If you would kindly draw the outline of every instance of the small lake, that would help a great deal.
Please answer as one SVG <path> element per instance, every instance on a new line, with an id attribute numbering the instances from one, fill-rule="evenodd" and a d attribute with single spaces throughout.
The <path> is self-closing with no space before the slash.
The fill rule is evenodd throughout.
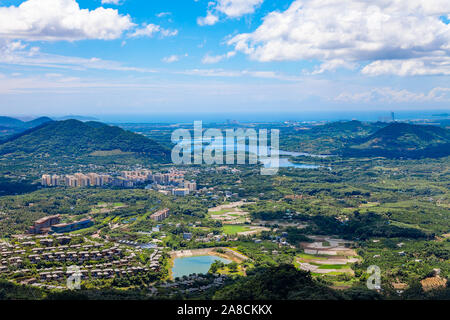
<path id="1" fill-rule="evenodd" d="M 279 158 L 278 163 L 278 167 L 283 168 L 289 168 L 310 169 L 317 169 L 322 167 L 323 166 L 307 164 L 295 163 L 291 162 L 288 158 Z M 263 165 L 266 168 L 273 168 L 274 166 L 270 159 L 262 159 L 260 160 L 259 160 Z"/>
<path id="2" fill-rule="evenodd" d="M 202 274 L 206 274 L 210 268 L 211 265 L 217 260 L 227 264 L 231 262 L 231 260 L 225 259 L 217 256 L 209 255 L 202 256 L 198 256 L 186 257 L 174 258 L 174 265 L 172 269 L 172 275 L 174 279 L 178 277 L 188 276 L 193 273 Z"/>
<path id="3" fill-rule="evenodd" d="M 188 145 L 192 144 L 191 148 L 192 152 L 199 150 L 215 149 L 224 151 L 235 151 L 233 152 L 243 151 L 256 154 L 262 151 L 262 154 L 266 154 L 270 153 L 271 149 L 270 147 L 251 149 L 248 144 L 227 144 L 224 138 L 223 144 L 217 143 L 212 143 L 206 139 L 198 140 L 193 139 L 188 141 L 178 141 L 182 145 Z M 278 167 L 283 168 L 312 169 L 322 168 L 322 166 L 309 164 L 295 163 L 291 162 L 288 158 L 282 156 L 288 156 L 295 157 L 302 156 L 314 158 L 326 158 L 331 156 L 329 155 L 320 155 L 301 152 L 295 152 L 280 150 L 278 149 L 279 159 Z M 262 163 L 265 168 L 273 168 L 274 164 L 268 159 L 260 156 L 259 162 Z"/>

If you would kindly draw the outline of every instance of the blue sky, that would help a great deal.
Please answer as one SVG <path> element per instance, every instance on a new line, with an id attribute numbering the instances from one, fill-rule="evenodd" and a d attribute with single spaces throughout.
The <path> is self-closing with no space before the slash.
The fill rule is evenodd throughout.
<path id="1" fill-rule="evenodd" d="M 445 0 L 375 0 L 370 2 L 359 0 L 179 0 L 175 1 L 101 0 L 0 0 L 0 113 L 13 115 L 114 114 L 192 113 L 281 112 L 400 110 L 448 110 L 450 99 L 450 30 L 449 26 L 450 2 Z"/>

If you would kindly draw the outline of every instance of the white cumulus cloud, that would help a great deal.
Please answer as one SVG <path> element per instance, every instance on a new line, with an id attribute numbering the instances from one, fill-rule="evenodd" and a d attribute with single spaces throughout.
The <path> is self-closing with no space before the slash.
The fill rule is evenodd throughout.
<path id="1" fill-rule="evenodd" d="M 322 63 L 314 72 L 319 73 L 340 67 L 351 68 L 362 66 L 362 73 L 369 75 L 391 74 L 402 75 L 450 74 L 450 26 L 441 20 L 443 16 L 448 17 L 450 13 L 450 0 L 374 0 L 370 1 L 360 0 L 295 0 L 286 11 L 273 11 L 264 18 L 262 23 L 254 32 L 239 34 L 229 39 L 228 44 L 258 61 L 289 61 L 307 60 Z"/>
<path id="2" fill-rule="evenodd" d="M 101 3 L 104 4 L 110 4 L 119 5 L 120 1 L 121 0 L 102 0 Z"/>
<path id="3" fill-rule="evenodd" d="M 262 4 L 264 0 L 218 0 L 215 9 L 229 17 L 236 18 L 240 17 L 246 14 L 250 14 L 254 12 L 256 7 Z"/>
<path id="4" fill-rule="evenodd" d="M 179 56 L 175 55 L 170 55 L 172 56 L 165 57 L 161 60 L 166 63 L 171 63 L 179 61 Z"/>
<path id="5" fill-rule="evenodd" d="M 209 9 L 206 17 L 201 17 L 197 19 L 197 23 L 202 26 L 205 25 L 213 25 L 219 21 L 219 15 L 231 18 L 238 18 L 244 15 L 253 13 L 258 6 L 262 4 L 264 0 L 218 0 L 214 1 L 210 1 L 208 5 Z"/>
<path id="6" fill-rule="evenodd" d="M 227 59 L 232 57 L 237 53 L 233 51 L 231 51 L 227 53 L 226 54 L 213 56 L 208 54 L 206 54 L 202 60 L 202 63 L 205 64 L 212 64 L 217 63 L 225 59 Z"/>
<path id="7" fill-rule="evenodd" d="M 388 87 L 382 88 L 375 88 L 368 91 L 357 92 L 355 93 L 344 92 L 337 96 L 334 100 L 342 102 L 357 102 L 372 103 L 376 102 L 389 103 L 406 103 L 429 102 L 441 102 L 450 101 L 450 88 L 440 87 L 433 88 L 427 92 L 414 92 L 404 89 L 395 89 Z"/>
<path id="8" fill-rule="evenodd" d="M 199 17 L 197 20 L 198 25 L 202 26 L 207 25 L 213 25 L 219 21 L 219 20 L 218 16 L 213 14 L 209 11 L 206 17 Z"/>
<path id="9" fill-rule="evenodd" d="M 117 39 L 122 35 L 124 31 L 131 29 L 135 26 L 128 15 L 121 15 L 114 9 L 100 7 L 94 10 L 81 9 L 75 0 L 26 0 L 18 6 L 0 7 L 0 38 L 21 39 L 31 41 L 43 40 L 48 41 L 64 40 L 71 41 L 87 39 L 99 39 L 106 40 Z"/>
<path id="10" fill-rule="evenodd" d="M 170 12 L 161 12 L 155 15 L 159 18 L 160 18 L 164 17 L 169 16 L 173 13 Z"/>
<path id="11" fill-rule="evenodd" d="M 187 53 L 181 56 L 179 55 L 171 55 L 167 57 L 165 57 L 161 60 L 166 63 L 171 63 L 179 61 L 182 57 L 187 57 L 188 55 Z"/>
<path id="12" fill-rule="evenodd" d="M 450 75 L 450 59 L 448 55 L 443 56 L 431 56 L 402 60 L 381 60 L 375 61 L 365 66 L 362 70 L 362 74 L 372 75 L 395 74 L 393 75 L 408 76 L 433 75 Z"/>
<path id="13" fill-rule="evenodd" d="M 169 37 L 174 36 L 178 34 L 178 30 L 175 30 L 165 29 L 158 25 L 152 24 L 145 24 L 140 28 L 136 29 L 133 33 L 129 34 L 129 37 L 135 38 L 136 37 L 152 37 L 157 34 L 160 34 L 161 37 Z"/>

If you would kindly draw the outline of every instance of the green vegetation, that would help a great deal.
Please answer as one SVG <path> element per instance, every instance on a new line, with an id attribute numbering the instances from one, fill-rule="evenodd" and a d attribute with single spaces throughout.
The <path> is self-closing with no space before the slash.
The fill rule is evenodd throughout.
<path id="1" fill-rule="evenodd" d="M 293 266 L 283 264 L 276 267 L 257 269 L 253 272 L 235 282 L 235 283 L 217 291 L 214 295 L 214 299 L 221 300 L 233 300 L 237 299 L 246 300 L 313 300 L 319 299 L 322 300 L 327 299 L 332 300 L 354 298 L 353 292 L 350 297 L 342 293 L 331 289 L 319 282 L 314 280 L 309 273 L 295 269 Z M 359 289 L 360 299 L 380 299 L 379 295 L 366 289 Z"/>
<path id="2" fill-rule="evenodd" d="M 154 160 L 163 161 L 168 160 L 168 150 L 162 147 L 157 143 L 143 136 L 113 126 L 109 126 L 98 122 L 88 122 L 84 123 L 77 120 L 67 120 L 65 121 L 58 121 L 48 122 L 8 138 L 0 146 L 0 155 L 6 155 L 21 159 L 21 162 L 33 160 L 47 159 L 49 161 L 57 161 L 64 158 L 66 162 L 71 158 L 82 157 L 85 161 L 89 161 L 89 156 L 97 156 L 104 157 L 104 152 L 109 152 L 114 151 L 116 156 L 126 155 L 132 153 L 137 157 L 147 157 Z"/>
<path id="3" fill-rule="evenodd" d="M 17 245 L 17 236 L 25 233 L 35 220 L 49 215 L 60 214 L 63 223 L 91 217 L 95 225 L 70 234 L 83 242 L 100 242 L 111 246 L 116 245 L 136 252 L 136 263 L 147 264 L 155 247 L 158 246 L 160 269 L 154 272 L 108 279 L 86 279 L 80 292 L 72 293 L 60 290 L 34 288 L 35 299 L 102 299 L 106 297 L 125 299 L 171 298 L 260 299 L 449 299 L 448 287 L 424 292 L 420 281 L 432 278 L 450 278 L 450 229 L 449 156 L 444 157 L 449 129 L 394 123 L 339 122 L 316 126 L 296 123 L 251 124 L 255 128 L 280 128 L 281 147 L 292 151 L 304 151 L 335 156 L 322 158 L 297 155 L 290 158 L 291 162 L 321 165 L 315 170 L 283 168 L 275 176 L 261 176 L 257 165 L 216 166 L 198 165 L 176 167 L 185 171 L 185 179 L 195 180 L 200 191 L 185 197 L 176 197 L 140 186 L 133 189 L 106 188 L 63 188 L 40 189 L 35 183 L 42 172 L 81 171 L 116 172 L 144 167 L 160 172 L 167 172 L 175 166 L 165 164 L 172 127 L 166 124 L 123 126 L 143 134 L 136 134 L 94 122 L 69 121 L 49 122 L 10 138 L 0 146 L 0 232 L 2 240 Z M 225 265 L 217 261 L 211 265 L 210 273 L 201 279 L 168 281 L 170 265 L 169 252 L 203 248 L 223 248 L 216 251 L 224 255 L 226 247 L 249 258 Z M 26 285 L 19 284 L 29 279 L 21 273 L 13 276 L 10 272 L 0 283 L 0 299 L 29 298 Z M 382 293 L 365 290 L 368 277 L 367 268 L 372 265 L 380 266 L 382 273 Z M 24 264 L 35 276 L 40 269 L 63 267 L 61 263 L 34 264 L 24 260 Z M 164 207 L 171 211 L 164 221 L 154 221 L 149 216 Z M 209 210 L 238 201 L 240 209 Z M 440 148 L 442 152 L 429 153 L 427 158 L 421 158 L 431 148 Z M 264 228 L 260 233 L 243 235 L 238 233 Z M 224 277 L 217 287 L 210 285 L 219 275 Z M 335 253 L 337 238 L 344 239 Z M 189 290 L 191 281 L 195 284 L 197 290 Z M 314 270 L 309 273 L 300 269 Z"/>
<path id="4" fill-rule="evenodd" d="M 233 209 L 221 209 L 223 210 L 213 211 L 208 212 L 212 215 L 222 215 L 233 211 Z"/>
<path id="5" fill-rule="evenodd" d="M 343 154 L 347 156 L 369 157 L 380 156 L 394 158 L 421 158 L 444 157 L 450 155 L 450 131 L 436 126 L 414 125 L 403 123 L 393 123 L 369 136 L 361 139 L 345 149 Z"/>
<path id="6" fill-rule="evenodd" d="M 26 122 L 21 120 L 9 117 L 0 116 L 0 141 L 5 137 L 9 135 L 17 134 L 31 128 L 36 127 L 45 123 L 53 121 L 53 120 L 47 117 L 43 117 L 37 118 L 31 121 Z"/>
<path id="7" fill-rule="evenodd" d="M 230 235 L 234 235 L 241 232 L 249 231 L 251 229 L 247 226 L 241 225 L 224 225 L 223 228 L 223 232 Z"/>

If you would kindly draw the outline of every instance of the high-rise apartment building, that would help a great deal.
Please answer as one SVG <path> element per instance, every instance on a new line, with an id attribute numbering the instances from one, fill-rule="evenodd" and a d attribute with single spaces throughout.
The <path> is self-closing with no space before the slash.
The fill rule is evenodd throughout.
<path id="1" fill-rule="evenodd" d="M 41 182 L 42 185 L 45 186 L 51 186 L 51 181 L 52 179 L 50 175 L 42 175 Z"/>
<path id="2" fill-rule="evenodd" d="M 188 189 L 191 192 L 193 192 L 197 190 L 197 187 L 196 182 L 192 181 L 185 181 L 184 183 L 184 187 Z"/>

